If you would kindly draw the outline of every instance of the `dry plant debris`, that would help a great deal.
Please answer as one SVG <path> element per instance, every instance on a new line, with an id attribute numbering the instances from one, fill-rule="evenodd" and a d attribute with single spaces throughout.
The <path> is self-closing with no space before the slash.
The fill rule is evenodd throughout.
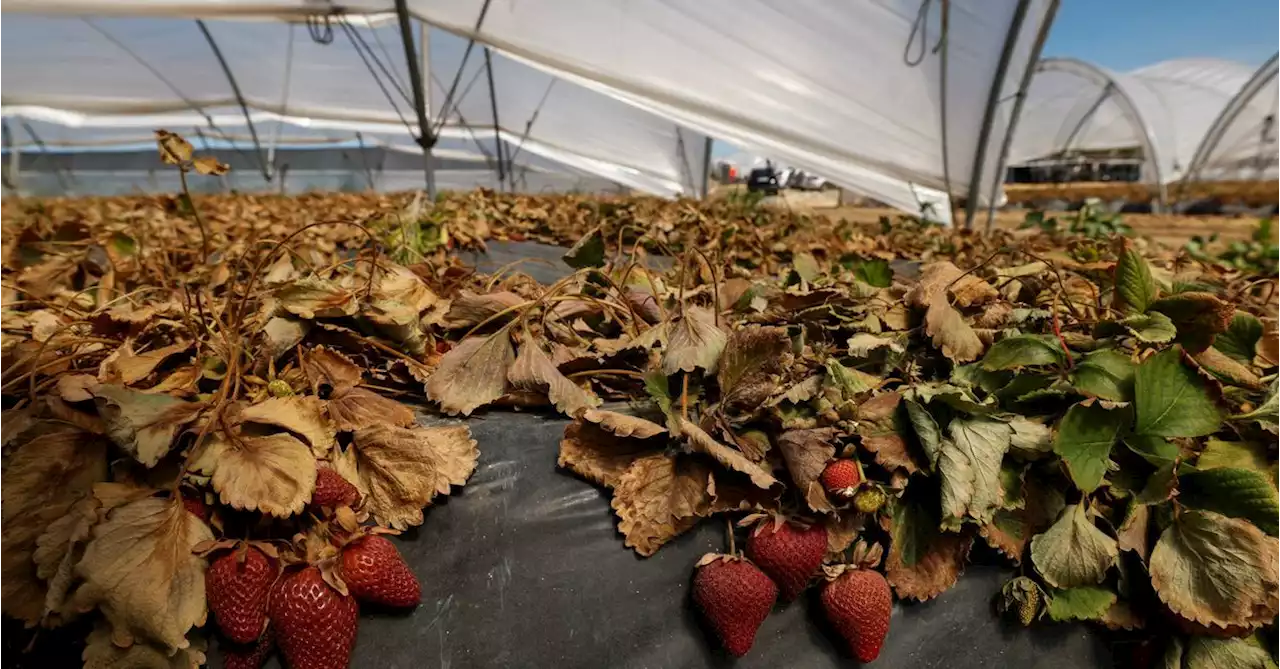
<path id="1" fill-rule="evenodd" d="M 294 667 L 307 667 L 319 643 L 338 655 L 351 649 L 347 637 L 313 639 L 321 622 L 355 634 L 355 617 L 317 621 L 287 593 L 321 590 L 343 617 L 366 592 L 400 602 L 417 590 L 348 580 L 381 537 L 425 522 L 423 509 L 473 474 L 479 452 L 463 421 L 421 425 L 414 404 L 462 417 L 485 408 L 543 407 L 571 418 L 557 455 L 560 466 L 609 491 L 625 545 L 645 557 L 715 514 L 746 524 L 747 556 L 730 549 L 700 561 L 718 626 L 734 654 L 746 653 L 773 596 L 821 582 L 825 607 L 859 659 L 876 656 L 888 625 L 884 595 L 927 601 L 955 585 L 979 542 L 1019 568 L 996 604 L 1021 624 L 1085 619 L 1125 635 L 1124 651 L 1170 667 L 1271 666 L 1271 651 L 1257 641 L 1278 614 L 1276 277 L 1251 276 L 1138 241 L 1062 238 L 1032 230 L 971 236 L 904 221 L 875 230 L 734 204 L 494 195 L 477 192 L 426 205 L 417 199 L 335 195 L 319 208 L 316 198 L 121 198 L 5 203 L 3 607 L 7 615 L 50 628 L 87 614 L 96 620 L 84 657 L 89 666 L 195 666 L 204 662 L 209 632 L 205 569 L 211 560 L 270 561 L 278 592 L 254 595 L 268 621 L 244 656 L 258 663 L 275 638 Z M 565 259 L 576 271 L 548 287 L 509 267 L 491 276 L 475 275 L 447 253 L 497 238 L 575 243 Z M 181 172 L 218 173 L 178 137 L 165 134 L 160 150 Z M 641 261 L 655 251 L 675 261 L 671 271 L 656 272 Z M 751 580 L 751 594 L 732 591 L 738 578 Z"/>

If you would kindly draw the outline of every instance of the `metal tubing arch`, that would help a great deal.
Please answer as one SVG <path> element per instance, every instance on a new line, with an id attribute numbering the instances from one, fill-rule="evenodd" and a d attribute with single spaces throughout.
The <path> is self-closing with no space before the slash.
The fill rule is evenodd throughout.
<path id="1" fill-rule="evenodd" d="M 1123 78 L 1118 78 L 1106 70 L 1085 61 L 1073 58 L 1049 58 L 1040 61 L 1036 69 L 1037 73 L 1044 72 L 1060 72 L 1080 77 L 1096 84 L 1103 88 L 1110 87 L 1112 96 L 1121 107 L 1125 115 L 1139 132 L 1139 139 L 1143 149 L 1144 163 L 1151 171 L 1149 181 L 1157 186 L 1157 205 L 1162 211 L 1167 205 L 1166 190 L 1159 159 L 1159 152 L 1153 131 L 1136 104 Z"/>
<path id="2" fill-rule="evenodd" d="M 1212 154 L 1216 151 L 1223 137 L 1242 113 L 1264 88 L 1280 75 L 1280 53 L 1274 55 L 1258 68 L 1242 88 L 1228 103 L 1216 118 L 1199 144 L 1181 182 L 1190 182 L 1199 178 L 1199 174 Z"/>

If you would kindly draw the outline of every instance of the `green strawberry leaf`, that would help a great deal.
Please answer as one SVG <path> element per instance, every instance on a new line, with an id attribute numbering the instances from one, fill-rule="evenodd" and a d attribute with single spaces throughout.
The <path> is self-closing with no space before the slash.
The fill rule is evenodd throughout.
<path id="1" fill-rule="evenodd" d="M 1178 501 L 1185 507 L 1213 511 L 1229 517 L 1248 519 L 1265 532 L 1273 536 L 1280 535 L 1280 503 L 1274 483 L 1264 473 L 1251 469 L 1229 468 L 1215 468 L 1180 474 L 1178 482 Z"/>
<path id="2" fill-rule="evenodd" d="M 856 279 L 874 287 L 885 288 L 892 286 L 893 271 L 887 261 L 876 259 L 859 262 L 853 271 Z"/>
<path id="3" fill-rule="evenodd" d="M 1222 423 L 1223 413 L 1209 392 L 1205 381 L 1183 363 L 1181 348 L 1175 347 L 1150 357 L 1138 368 L 1135 376 L 1136 434 L 1169 437 L 1192 437 L 1213 434 Z"/>
<path id="4" fill-rule="evenodd" d="M 1013 430 L 1006 423 L 986 417 L 975 417 L 966 419 L 953 419 L 949 426 L 950 438 L 943 441 L 937 465 L 941 478 L 942 525 L 944 529 L 958 529 L 964 518 L 970 517 L 982 524 L 989 522 L 1000 504 L 1001 488 L 999 473 L 1003 458 L 1010 445 Z"/>
<path id="5" fill-rule="evenodd" d="M 1099 530 L 1089 518 L 1082 502 L 1066 508 L 1055 523 L 1045 532 L 1031 539 L 1031 558 L 1037 570 L 1048 584 L 1057 588 L 1071 588 L 1100 583 L 1116 560 L 1119 552 L 1116 540 Z"/>
<path id="6" fill-rule="evenodd" d="M 1167 315 L 1157 312 L 1153 312 L 1145 314 L 1134 315 L 1119 321 L 1135 338 L 1143 342 L 1152 343 L 1166 343 L 1172 341 L 1178 334 L 1177 328 Z"/>
<path id="7" fill-rule="evenodd" d="M 1209 439 L 1205 444 L 1195 464 L 1197 469 L 1204 470 L 1220 468 L 1233 468 L 1248 469 L 1264 473 L 1275 483 L 1277 479 L 1277 463 L 1270 462 L 1265 445 L 1254 442 L 1239 442 Z"/>
<path id="8" fill-rule="evenodd" d="M 1254 358 L 1256 345 L 1263 335 L 1263 325 L 1258 318 L 1246 312 L 1236 311 L 1228 328 L 1214 339 L 1214 346 L 1223 353 L 1243 363 L 1250 363 Z"/>
<path id="9" fill-rule="evenodd" d="M 1179 456 L 1180 452 L 1176 444 L 1162 437 L 1146 435 L 1137 435 L 1129 434 L 1124 439 L 1125 445 L 1132 451 L 1156 467 L 1160 467 L 1170 463 Z"/>
<path id="10" fill-rule="evenodd" d="M 1060 424 L 1054 444 L 1054 451 L 1064 459 L 1073 481 L 1082 492 L 1090 493 L 1100 485 L 1107 471 L 1112 447 L 1132 422 L 1132 412 L 1126 407 L 1109 410 L 1097 404 L 1088 405 L 1080 403 L 1070 407 Z"/>
<path id="11" fill-rule="evenodd" d="M 1158 288 L 1149 266 L 1140 253 L 1126 245 L 1115 268 L 1115 286 L 1116 306 L 1127 313 L 1144 313 L 1157 296 Z"/>
<path id="12" fill-rule="evenodd" d="M 1129 356 L 1114 350 L 1106 349 L 1086 355 L 1072 371 L 1072 381 L 1074 388 L 1082 394 L 1107 400 L 1128 402 L 1133 400 L 1133 380 L 1136 368 Z"/>
<path id="13" fill-rule="evenodd" d="M 1270 387 L 1264 400 L 1254 409 L 1248 412 L 1230 416 L 1231 421 L 1255 422 L 1264 429 L 1273 434 L 1280 432 L 1280 397 L 1277 390 L 1280 385 L 1280 381 L 1274 381 Z"/>
<path id="14" fill-rule="evenodd" d="M 1050 618 L 1055 621 L 1084 620 L 1099 620 L 1118 599 L 1116 593 L 1106 588 L 1095 586 L 1078 587 L 1052 591 L 1048 611 Z"/>
<path id="15" fill-rule="evenodd" d="M 1029 366 L 1057 365 L 1064 361 L 1063 351 L 1056 339 L 1034 335 L 1019 335 L 1003 339 L 993 344 L 982 360 L 982 367 L 989 371 L 1009 370 Z"/>
<path id="16" fill-rule="evenodd" d="M 917 438 L 926 456 L 930 470 L 935 469 L 942 447 L 943 437 L 940 429 L 934 418 L 924 406 L 912 400 L 906 400 L 905 404 L 909 420 L 913 428 Z"/>

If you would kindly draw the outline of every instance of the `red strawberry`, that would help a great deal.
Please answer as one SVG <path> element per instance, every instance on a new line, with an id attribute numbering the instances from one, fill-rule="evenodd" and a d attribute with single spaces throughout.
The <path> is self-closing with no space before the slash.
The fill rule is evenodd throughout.
<path id="1" fill-rule="evenodd" d="M 857 463 L 853 459 L 839 458 L 829 463 L 821 474 L 821 482 L 828 493 L 845 498 L 852 498 L 856 491 L 856 487 L 861 483 L 862 476 Z"/>
<path id="2" fill-rule="evenodd" d="M 274 628 L 269 626 L 264 634 L 255 642 L 251 644 L 227 644 L 220 646 L 224 661 L 223 665 L 225 669 L 260 669 L 268 656 L 274 648 Z"/>
<path id="3" fill-rule="evenodd" d="M 207 506 L 202 499 L 195 497 L 189 497 L 184 495 L 182 498 L 183 505 L 188 512 L 196 516 L 207 523 L 209 519 L 209 511 Z"/>
<path id="4" fill-rule="evenodd" d="M 827 549 L 827 532 L 824 526 L 818 525 L 802 528 L 789 522 L 775 527 L 773 522 L 767 521 L 757 526 L 750 534 L 745 552 L 748 558 L 777 583 L 783 601 L 795 599 L 805 588 L 820 568 Z"/>
<path id="5" fill-rule="evenodd" d="M 740 557 L 709 553 L 700 560 L 693 581 L 693 598 L 725 648 L 734 656 L 741 657 L 750 650 L 758 629 L 768 615 L 777 599 L 777 587 L 771 579 L 750 562 Z"/>
<path id="6" fill-rule="evenodd" d="M 220 629 L 232 641 L 238 643 L 250 643 L 260 636 L 266 624 L 267 618 L 268 592 L 277 575 L 276 566 L 270 558 L 256 547 L 248 546 L 243 549 L 224 554 L 212 562 L 204 575 L 209 608 L 213 613 Z"/>
<path id="7" fill-rule="evenodd" d="M 321 466 L 317 468 L 315 488 L 311 502 L 312 506 L 319 507 L 334 508 L 353 505 L 359 499 L 359 493 L 356 487 L 333 469 Z"/>
<path id="8" fill-rule="evenodd" d="M 421 593 L 420 584 L 400 555 L 394 544 L 384 536 L 370 535 L 361 538 L 346 546 L 342 553 L 341 574 L 351 594 L 362 601 L 396 607 L 413 607 L 419 603 Z"/>
<path id="9" fill-rule="evenodd" d="M 825 586 L 821 595 L 821 600 L 827 616 L 842 638 L 848 642 L 852 653 L 859 662 L 871 662 L 877 658 L 887 634 L 892 607 L 891 592 L 886 580 L 879 572 L 868 569 L 849 569 Z"/>
<path id="10" fill-rule="evenodd" d="M 343 595 L 328 585 L 317 567 L 308 566 L 301 570 L 285 576 L 282 583 L 274 592 L 271 603 L 271 618 L 276 630 L 277 641 L 290 669 L 344 669 L 349 666 L 350 656 L 355 641 L 358 621 L 358 605 L 353 597 Z"/>

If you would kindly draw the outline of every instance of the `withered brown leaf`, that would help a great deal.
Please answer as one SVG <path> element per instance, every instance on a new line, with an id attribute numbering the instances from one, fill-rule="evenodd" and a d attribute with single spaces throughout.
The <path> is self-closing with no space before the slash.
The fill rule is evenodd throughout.
<path id="1" fill-rule="evenodd" d="M 111 384 L 102 384 L 93 389 L 95 403 L 107 429 L 107 434 L 115 443 L 145 466 L 153 468 L 170 450 L 178 430 L 193 419 L 204 407 L 203 403 L 189 402 L 164 395 L 152 395 Z"/>
<path id="2" fill-rule="evenodd" d="M 723 330 L 715 324 L 715 317 L 709 310 L 697 307 L 690 307 L 680 319 L 670 327 L 669 340 L 663 352 L 662 367 L 664 374 L 671 376 L 681 371 L 690 372 L 700 368 L 709 373 L 715 372 L 721 354 L 725 347 L 727 338 Z"/>
<path id="3" fill-rule="evenodd" d="M 572 417 L 582 410 L 592 408 L 600 404 L 600 399 L 568 378 L 558 370 L 533 336 L 526 331 L 521 341 L 518 354 L 507 375 L 508 381 L 515 390 L 544 393 L 560 412 Z"/>
<path id="4" fill-rule="evenodd" d="M 334 460 L 334 469 L 358 487 L 365 498 L 368 509 L 379 524 L 398 529 L 403 529 L 423 523 L 422 509 L 438 494 L 449 495 L 452 486 L 464 484 L 474 471 L 478 458 L 477 446 L 467 425 L 403 428 L 388 426 L 373 426 L 354 432 L 352 445 Z"/>
<path id="5" fill-rule="evenodd" d="M 387 424 L 408 428 L 416 423 L 417 419 L 412 409 L 401 403 L 382 396 L 363 387 L 357 387 L 338 397 L 333 397 L 326 403 L 325 407 L 334 428 L 339 431 L 352 431 L 379 424 Z"/>
<path id="6" fill-rule="evenodd" d="M 886 563 L 886 577 L 898 597 L 923 601 L 933 598 L 954 586 L 964 569 L 973 540 L 969 534 L 937 533 L 927 545 L 922 554 L 917 555 L 914 563 L 909 564 L 905 561 L 902 551 L 894 549 L 898 542 L 893 542 Z"/>
<path id="7" fill-rule="evenodd" d="M 187 511 L 180 500 L 149 497 L 128 503 L 115 509 L 97 526 L 76 571 L 86 581 L 73 596 L 78 606 L 98 606 L 112 628 L 112 641 L 123 648 L 143 639 L 154 641 L 172 652 L 190 646 L 185 634 L 206 619 L 204 572 L 206 561 L 192 552 L 196 544 L 214 539 L 210 529 L 202 520 Z"/>
<path id="8" fill-rule="evenodd" d="M 712 498 L 710 492 L 710 470 L 704 465 L 689 458 L 679 458 L 660 453 L 636 459 L 623 475 L 615 488 L 611 505 L 619 517 L 619 529 L 625 537 L 625 545 L 634 548 L 640 556 L 650 557 L 664 544 L 689 529 L 710 513 Z"/>
<path id="9" fill-rule="evenodd" d="M 506 327 L 488 336 L 474 336 L 463 340 L 441 358 L 440 363 L 426 383 L 427 396 L 440 404 L 445 413 L 468 415 L 476 409 L 501 397 L 505 390 L 508 370 L 514 361 L 515 354 Z"/>
<path id="10" fill-rule="evenodd" d="M 827 464 L 835 455 L 836 447 L 830 442 L 834 437 L 834 431 L 830 428 L 791 430 L 781 434 L 777 440 L 777 446 L 783 457 L 793 482 L 803 494 L 807 504 L 811 510 L 824 513 L 833 511 L 834 508 L 819 480 L 821 475 Z"/>
<path id="11" fill-rule="evenodd" d="M 590 481 L 611 488 L 616 486 L 633 461 L 642 455 L 652 453 L 665 444 L 654 440 L 618 436 L 590 422 L 578 420 L 566 427 L 559 451 L 558 465 L 569 469 Z"/>
<path id="12" fill-rule="evenodd" d="M 775 391 L 780 375 L 787 365 L 792 343 L 784 327 L 747 327 L 730 334 L 718 367 L 717 382 L 722 394 L 721 404 L 723 410 L 729 413 L 748 412 L 753 411 Z"/>
<path id="13" fill-rule="evenodd" d="M 221 433 L 210 434 L 201 447 L 205 450 L 198 456 L 203 468 L 212 463 L 212 486 L 222 502 L 230 507 L 284 517 L 301 513 L 314 492 L 316 473 L 315 457 L 310 449 L 292 434 L 246 435 L 231 437 Z"/>
<path id="14" fill-rule="evenodd" d="M 977 359 L 984 351 L 983 343 L 961 314 L 948 303 L 945 292 L 940 291 L 934 295 L 925 316 L 926 331 L 932 338 L 933 345 L 942 351 L 946 357 L 956 362 L 969 362 Z"/>
<path id="15" fill-rule="evenodd" d="M 46 582 L 48 589 L 43 604 L 46 621 L 52 618 L 59 622 L 79 613 L 67 605 L 75 580 L 74 566 L 81 560 L 84 547 L 90 538 L 92 529 L 99 519 L 99 503 L 92 495 L 86 495 L 73 505 L 65 516 L 50 523 L 45 531 L 37 538 L 35 551 L 32 556 L 37 576 Z"/>
<path id="16" fill-rule="evenodd" d="M 446 329 L 471 328 L 503 311 L 523 303 L 525 299 L 514 293 L 505 291 L 480 295 L 464 290 L 459 296 L 453 298 L 449 310 L 445 316 L 443 324 Z"/>
<path id="17" fill-rule="evenodd" d="M 189 646 L 171 654 L 166 650 L 147 643 L 136 643 L 126 648 L 118 647 L 112 640 L 113 635 L 110 625 L 104 621 L 98 621 L 88 636 L 82 655 L 85 669 L 197 669 L 206 663 L 206 642 L 203 636 L 193 633 L 188 636 Z"/>
<path id="18" fill-rule="evenodd" d="M 269 398 L 241 410 L 236 418 L 239 423 L 254 423 L 277 427 L 288 431 L 300 437 L 311 449 L 317 457 L 324 457 L 333 446 L 335 442 L 334 428 L 326 421 L 322 413 L 322 401 L 314 396 L 288 396 L 277 398 Z"/>
<path id="19" fill-rule="evenodd" d="M 354 293 L 332 281 L 312 276 L 299 279 L 278 289 L 274 295 L 281 308 L 292 314 L 308 320 L 320 318 L 336 318 L 355 315 L 360 307 Z"/>
<path id="20" fill-rule="evenodd" d="M 900 411 L 901 395 L 894 390 L 871 398 L 858 407 L 859 424 L 857 430 L 864 448 L 874 454 L 876 462 L 888 470 L 902 468 L 910 475 L 922 469 L 923 456 L 916 451 L 903 435 L 910 434 L 911 428 Z"/>
<path id="21" fill-rule="evenodd" d="M 640 417 L 606 410 L 594 409 L 589 409 L 582 414 L 582 420 L 598 425 L 602 428 L 620 437 L 634 437 L 638 439 L 647 439 L 667 432 L 666 428 L 656 423 Z"/>
<path id="22" fill-rule="evenodd" d="M 134 353 L 131 340 L 126 340 L 115 352 L 104 361 L 99 370 L 98 380 L 103 382 L 118 383 L 125 385 L 132 385 L 144 379 L 169 358 L 184 352 L 190 349 L 190 343 L 182 342 L 158 348 L 139 354 Z"/>
<path id="23" fill-rule="evenodd" d="M 764 489 L 770 488 L 778 483 L 766 466 L 750 460 L 738 450 L 720 443 L 691 421 L 677 415 L 674 420 L 682 436 L 686 439 L 693 451 L 707 455 L 731 470 L 746 474 L 755 486 Z"/>
<path id="24" fill-rule="evenodd" d="M 340 397 L 360 383 L 362 375 L 361 367 L 340 352 L 324 346 L 317 346 L 303 353 L 300 359 L 300 365 L 314 392 L 319 393 L 326 385 L 331 397 L 335 396 Z"/>
<path id="25" fill-rule="evenodd" d="M 979 304 L 998 297 L 998 292 L 987 282 L 971 274 L 966 274 L 952 263 L 944 260 L 932 263 L 922 268 L 920 277 L 917 283 L 906 295 L 906 303 L 916 307 L 931 307 L 940 296 L 945 300 L 948 293 L 954 295 L 956 304 L 963 307 Z"/>

